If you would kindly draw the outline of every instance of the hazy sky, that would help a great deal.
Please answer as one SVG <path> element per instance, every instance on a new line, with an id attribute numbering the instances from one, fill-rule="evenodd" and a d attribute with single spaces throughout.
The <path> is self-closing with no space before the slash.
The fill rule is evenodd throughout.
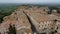
<path id="1" fill-rule="evenodd" d="M 44 3 L 42 4 L 47 3 L 47 4 L 50 3 L 59 4 L 60 2 L 60 0 L 0 0 L 0 3 Z"/>

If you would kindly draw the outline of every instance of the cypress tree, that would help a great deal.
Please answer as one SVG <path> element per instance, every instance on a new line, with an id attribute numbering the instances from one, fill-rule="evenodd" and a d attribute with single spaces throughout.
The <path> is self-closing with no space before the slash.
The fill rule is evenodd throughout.
<path id="1" fill-rule="evenodd" d="M 8 34 L 16 34 L 16 29 L 14 24 L 13 27 L 10 23 L 8 30 L 9 30 Z"/>

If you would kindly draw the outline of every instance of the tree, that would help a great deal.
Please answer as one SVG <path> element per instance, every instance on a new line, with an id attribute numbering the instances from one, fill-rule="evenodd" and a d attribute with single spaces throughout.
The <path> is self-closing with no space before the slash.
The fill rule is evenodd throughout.
<path id="1" fill-rule="evenodd" d="M 16 34 L 16 29 L 14 24 L 13 27 L 14 34 Z"/>
<path id="2" fill-rule="evenodd" d="M 51 10 L 46 13 L 50 14 L 52 13 L 52 12 Z"/>
<path id="3" fill-rule="evenodd" d="M 60 14 L 60 9 L 58 9 L 57 12 L 58 13 Z"/>
<path id="4" fill-rule="evenodd" d="M 10 23 L 8 30 L 9 30 L 8 34 L 16 34 L 16 29 L 14 24 L 13 27 Z"/>

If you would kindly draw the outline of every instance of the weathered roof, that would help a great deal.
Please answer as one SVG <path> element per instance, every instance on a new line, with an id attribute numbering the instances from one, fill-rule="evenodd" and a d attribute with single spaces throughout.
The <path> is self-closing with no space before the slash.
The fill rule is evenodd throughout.
<path id="1" fill-rule="evenodd" d="M 10 15 L 3 18 L 4 20 L 2 24 L 0 26 L 0 31 L 3 31 L 9 28 L 9 24 L 13 24 L 11 25 L 15 24 L 15 26 L 17 29 L 18 31 L 22 26 L 24 28 L 25 26 L 27 30 L 28 27 L 28 30 L 31 26 L 25 14 L 19 11 L 18 11 L 16 12 L 15 12 Z"/>
<path id="2" fill-rule="evenodd" d="M 60 19 L 60 17 L 57 16 L 52 14 L 50 15 L 46 14 L 34 13 L 29 13 L 31 14 L 28 13 L 26 14 L 32 17 L 39 22 L 42 21 L 47 21 L 51 20 Z"/>

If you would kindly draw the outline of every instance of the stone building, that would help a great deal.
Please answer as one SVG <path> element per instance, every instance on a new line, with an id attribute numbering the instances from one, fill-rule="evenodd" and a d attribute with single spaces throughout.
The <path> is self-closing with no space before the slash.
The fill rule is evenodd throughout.
<path id="1" fill-rule="evenodd" d="M 30 20 L 35 27 L 38 33 L 45 33 L 49 34 L 51 32 L 56 30 L 58 34 L 59 32 L 60 34 L 60 15 L 59 17 L 60 13 L 59 15 L 51 14 L 47 14 L 47 11 L 50 11 L 48 7 L 44 7 L 36 8 L 38 7 L 33 7 L 29 9 L 25 9 L 28 8 L 24 6 L 20 6 L 18 10 L 14 12 L 10 15 L 3 18 L 3 20 L 4 20 L 2 24 L 0 24 L 0 31 L 2 34 L 6 33 L 7 34 L 6 32 L 8 31 L 9 24 L 12 24 L 13 25 L 14 23 L 17 31 L 17 34 L 33 34 L 32 30 L 31 26 L 32 27 L 30 22 L 29 21 L 27 17 L 28 16 Z M 52 10 L 55 11 L 56 13 L 56 10 Z M 57 28 L 58 26 L 58 30 Z"/>
<path id="2" fill-rule="evenodd" d="M 57 26 L 56 25 L 58 21 L 56 23 L 55 20 L 59 20 L 60 18 L 59 16 L 52 14 L 49 15 L 49 13 L 48 15 L 46 10 L 45 12 L 43 8 L 38 8 L 40 9 L 32 10 L 34 9 L 30 10 L 26 10 L 24 11 L 28 16 L 30 19 L 32 23 L 35 27 L 38 32 L 41 33 L 45 33 L 49 34 L 51 31 L 55 31 Z M 45 9 L 46 9 L 46 8 L 45 7 Z M 29 11 L 29 12 L 28 13 L 28 11 Z"/>
<path id="3" fill-rule="evenodd" d="M 1 34 L 6 34 L 4 33 L 8 34 L 7 33 L 9 27 L 9 24 L 13 25 L 14 24 L 16 28 L 17 32 L 17 34 L 21 34 L 28 33 L 26 34 L 31 33 L 32 34 L 31 26 L 25 14 L 19 11 L 15 11 L 17 12 L 14 12 L 10 15 L 3 18 L 4 21 L 3 22 L 0 26 L 0 30 Z"/>

